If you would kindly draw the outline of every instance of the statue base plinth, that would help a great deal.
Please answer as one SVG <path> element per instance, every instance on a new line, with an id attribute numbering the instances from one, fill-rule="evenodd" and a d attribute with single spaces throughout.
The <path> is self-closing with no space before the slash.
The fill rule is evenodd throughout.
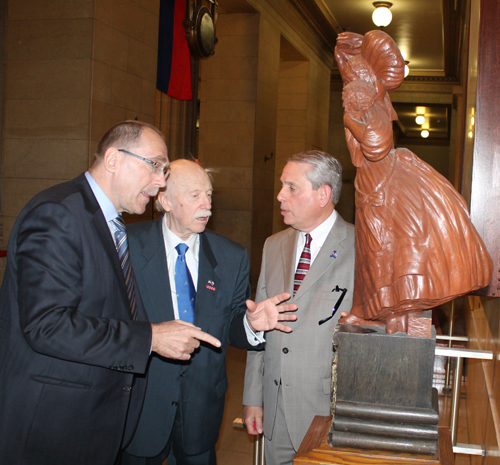
<path id="1" fill-rule="evenodd" d="M 435 329 L 430 337 L 412 337 L 404 333 L 386 334 L 384 328 L 371 326 L 340 325 L 334 336 L 334 358 L 332 378 L 332 410 L 333 418 L 327 442 L 333 447 L 343 447 L 381 450 L 417 454 L 436 455 L 437 449 L 439 416 L 436 390 L 432 388 L 435 346 Z"/>
<path id="2" fill-rule="evenodd" d="M 346 465 L 374 464 L 381 465 L 453 465 L 454 457 L 452 449 L 450 429 L 445 427 L 439 427 L 438 451 L 436 456 L 423 455 L 350 448 L 333 448 L 326 441 L 332 418 L 328 416 L 316 416 L 313 421 L 293 461 L 293 465 L 324 465 L 328 464 L 337 465 L 341 464 Z"/>

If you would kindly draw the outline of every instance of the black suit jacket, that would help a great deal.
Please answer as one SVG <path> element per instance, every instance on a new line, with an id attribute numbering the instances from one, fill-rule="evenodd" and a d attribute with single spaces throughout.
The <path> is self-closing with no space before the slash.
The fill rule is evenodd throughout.
<path id="1" fill-rule="evenodd" d="M 246 302 L 250 295 L 249 280 L 249 262 L 246 250 L 238 244 L 207 229 L 200 237 L 199 268 L 194 324 L 221 341 L 222 347 L 218 349 L 203 343 L 189 361 L 183 363 L 153 355 L 148 372 L 148 385 L 142 413 L 136 433 L 127 451 L 132 455 L 150 457 L 160 454 L 164 448 L 171 432 L 177 408 L 179 405 L 182 421 L 184 449 L 188 454 L 201 454 L 216 445 L 222 420 L 227 382 L 225 358 L 227 343 L 242 348 L 252 348 L 247 339 L 243 324 Z M 162 218 L 156 221 L 133 224 L 129 229 L 129 242 L 132 261 L 143 303 L 152 323 L 174 319 L 171 294 L 162 229 Z"/>
<path id="2" fill-rule="evenodd" d="M 129 441 L 124 435 L 125 422 L 130 403 L 130 429 L 125 436 L 131 436 L 141 407 L 142 395 L 133 388 L 135 373 L 145 373 L 151 344 L 151 326 L 145 321 L 132 323 L 124 280 L 114 243 L 104 217 L 85 177 L 81 175 L 74 180 L 51 188 L 39 194 L 24 207 L 13 228 L 8 246 L 7 265 L 0 295 L 0 463 L 50 465 L 67 463 L 78 464 L 109 465 L 113 463 L 123 441 Z M 131 395 L 138 401 L 131 403 Z"/>

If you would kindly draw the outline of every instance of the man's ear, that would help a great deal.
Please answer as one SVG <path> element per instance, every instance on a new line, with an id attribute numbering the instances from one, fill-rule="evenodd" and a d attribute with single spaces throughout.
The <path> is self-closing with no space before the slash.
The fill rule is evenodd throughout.
<path id="1" fill-rule="evenodd" d="M 319 204 L 321 208 L 325 207 L 331 201 L 331 197 L 332 191 L 331 187 L 327 185 L 322 185 L 318 190 L 318 194 Z"/>
<path id="2" fill-rule="evenodd" d="M 158 195 L 157 199 L 160 204 L 166 212 L 170 212 L 171 211 L 171 207 L 170 200 L 168 194 L 164 191 L 160 191 Z"/>
<path id="3" fill-rule="evenodd" d="M 105 168 L 108 172 L 115 173 L 118 169 L 121 159 L 123 155 L 114 147 L 109 147 L 104 154 L 103 159 L 103 164 Z"/>

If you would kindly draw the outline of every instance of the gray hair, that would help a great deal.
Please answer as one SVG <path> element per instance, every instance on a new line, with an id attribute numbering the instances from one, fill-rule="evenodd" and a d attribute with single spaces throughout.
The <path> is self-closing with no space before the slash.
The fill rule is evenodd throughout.
<path id="1" fill-rule="evenodd" d="M 217 172 L 217 170 L 212 168 L 205 168 L 202 166 L 197 162 L 193 162 L 200 166 L 207 174 L 209 177 L 212 184 L 213 184 L 213 173 Z M 165 213 L 165 210 L 159 201 L 157 197 L 155 201 L 155 206 L 158 212 L 163 213 Z M 166 185 L 165 187 L 160 189 L 158 193 L 158 195 L 163 192 L 166 192 L 168 188 L 168 178 L 170 174 L 170 168 L 171 170 L 170 166 L 168 172 L 167 170 L 166 181 Z"/>
<path id="2" fill-rule="evenodd" d="M 314 150 L 310 150 L 295 154 L 288 158 L 287 162 L 300 163 L 306 163 L 311 165 L 311 169 L 307 172 L 306 177 L 311 183 L 313 189 L 317 190 L 324 185 L 328 185 L 332 189 L 331 200 L 335 206 L 339 201 L 342 187 L 342 167 L 338 161 L 332 156 L 325 152 Z"/>

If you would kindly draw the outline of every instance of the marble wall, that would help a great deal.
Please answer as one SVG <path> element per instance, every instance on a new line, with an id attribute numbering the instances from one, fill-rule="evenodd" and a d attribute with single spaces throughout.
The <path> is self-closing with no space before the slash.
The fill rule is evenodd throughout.
<path id="1" fill-rule="evenodd" d="M 97 142 L 112 125 L 124 119 L 139 119 L 154 123 L 159 0 L 7 0 L 6 10 L 5 65 L 5 107 L 2 142 L 3 146 L 2 192 L 5 247 L 14 222 L 22 206 L 40 190 L 76 176 L 87 169 L 91 162 Z"/>
<path id="2" fill-rule="evenodd" d="M 2 191 L 4 248 L 18 213 L 28 200 L 42 189 L 72 178 L 89 168 L 98 141 L 107 129 L 123 119 L 138 119 L 159 125 L 166 135 L 173 159 L 184 156 L 186 105 L 159 94 L 155 90 L 159 5 L 159 0 L 5 0 L 5 104 L 2 140 Z M 333 62 L 332 50 L 309 31 L 310 27 L 288 5 L 279 1 L 249 0 L 243 12 L 228 14 L 220 9 L 217 27 L 218 42 L 214 57 L 201 61 L 199 86 L 200 114 L 198 157 L 201 163 L 215 169 L 214 215 L 209 226 L 248 247 L 252 262 L 252 282 L 257 280 L 263 241 L 274 231 L 282 227 L 275 195 L 285 158 L 295 152 L 314 148 L 327 150 L 330 69 Z"/>
<path id="3" fill-rule="evenodd" d="M 251 281 L 254 289 L 258 277 L 263 244 L 266 238 L 284 227 L 276 199 L 280 174 L 287 157 L 297 152 L 313 148 L 327 150 L 330 66 L 298 35 L 265 1 L 249 1 L 256 11 L 219 15 L 217 29 L 218 43 L 213 57 L 200 63 L 199 95 L 200 99 L 199 141 L 198 158 L 203 165 L 214 169 L 214 212 L 209 227 L 244 245 L 248 249 L 251 259 Z"/>

